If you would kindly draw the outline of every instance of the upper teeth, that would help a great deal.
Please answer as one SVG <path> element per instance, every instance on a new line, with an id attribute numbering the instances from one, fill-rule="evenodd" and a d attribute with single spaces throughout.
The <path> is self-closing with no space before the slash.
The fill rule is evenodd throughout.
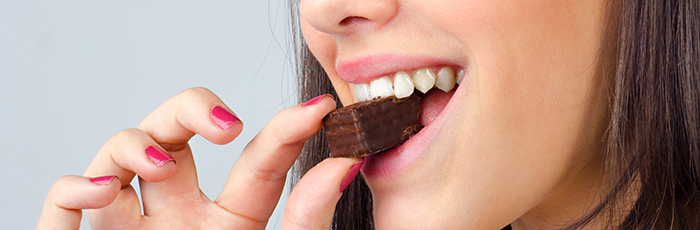
<path id="1" fill-rule="evenodd" d="M 391 80 L 387 77 L 381 77 L 370 82 L 369 86 L 370 90 L 370 96 L 371 98 L 375 98 L 388 97 L 394 95 L 394 89 L 393 89 Z"/>
<path id="2" fill-rule="evenodd" d="M 389 77 L 383 77 L 373 80 L 369 83 L 354 84 L 354 94 L 358 101 L 366 101 L 383 97 L 388 97 L 394 95 L 398 98 L 404 98 L 412 95 L 414 88 L 417 89 L 423 93 L 427 93 L 431 89 L 435 87 L 445 92 L 452 90 L 456 83 L 460 83 L 465 73 L 461 69 L 455 77 L 454 70 L 450 67 L 442 67 L 436 75 L 431 69 L 427 68 L 420 69 L 413 72 L 412 76 L 404 71 L 395 72 L 393 85 Z"/>
<path id="3" fill-rule="evenodd" d="M 426 93 L 431 89 L 434 87 L 436 80 L 437 76 L 436 75 L 432 70 L 428 69 L 421 69 L 414 72 L 412 77 L 413 77 L 415 85 L 415 88 L 424 93 Z"/>
<path id="4" fill-rule="evenodd" d="M 435 83 L 435 86 L 440 89 L 446 92 L 450 91 L 454 86 L 456 82 L 454 71 L 450 68 L 445 67 L 445 68 L 440 69 L 437 75 L 437 79 Z"/>
<path id="5" fill-rule="evenodd" d="M 407 73 L 403 71 L 400 71 L 395 74 L 394 81 L 394 95 L 398 98 L 404 98 L 409 96 L 413 93 L 414 89 L 414 81 L 411 76 Z"/>

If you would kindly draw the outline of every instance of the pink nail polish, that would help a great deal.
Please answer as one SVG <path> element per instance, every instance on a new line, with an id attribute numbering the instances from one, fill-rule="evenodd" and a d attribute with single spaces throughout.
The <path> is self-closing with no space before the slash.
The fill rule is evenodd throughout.
<path id="1" fill-rule="evenodd" d="M 303 104 L 304 108 L 305 107 L 317 104 L 318 103 L 325 97 L 328 96 L 332 98 L 333 98 L 332 95 L 328 94 L 324 94 L 316 97 Z"/>
<path id="2" fill-rule="evenodd" d="M 91 178 L 90 181 L 95 184 L 100 185 L 106 185 L 110 183 L 112 179 L 116 177 L 117 176 L 101 176 L 103 177 L 99 177 Z"/>
<path id="3" fill-rule="evenodd" d="M 231 113 L 219 106 L 215 106 L 212 110 L 211 113 L 211 117 L 215 124 L 221 128 L 221 129 L 226 130 L 234 124 L 241 121 L 241 120 Z"/>
<path id="4" fill-rule="evenodd" d="M 146 149 L 146 153 L 149 159 L 159 167 L 163 166 L 167 163 L 171 161 L 175 161 L 173 157 L 167 153 L 160 149 L 152 146 L 150 146 Z"/>
<path id="5" fill-rule="evenodd" d="M 356 163 L 353 165 L 351 167 L 348 173 L 343 180 L 340 185 L 340 192 L 343 192 L 346 187 L 350 184 L 359 172 L 362 167 L 364 160 L 363 161 Z"/>

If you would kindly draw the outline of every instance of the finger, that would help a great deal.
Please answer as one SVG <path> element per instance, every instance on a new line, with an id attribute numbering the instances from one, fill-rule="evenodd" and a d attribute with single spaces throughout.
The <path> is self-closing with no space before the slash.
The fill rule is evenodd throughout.
<path id="1" fill-rule="evenodd" d="M 215 94 L 204 88 L 191 88 L 171 97 L 142 120 L 138 127 L 151 137 L 173 156 L 177 163 L 177 170 L 168 178 L 157 183 L 144 177 L 145 181 L 140 181 L 144 212 L 146 216 L 163 209 L 173 202 L 179 202 L 190 199 L 208 199 L 203 196 L 199 189 L 194 161 L 191 152 L 187 143 L 193 135 L 199 134 L 210 141 L 217 144 L 224 144 L 229 142 L 239 135 L 242 129 L 242 123 Z"/>
<path id="2" fill-rule="evenodd" d="M 296 229 L 329 229 L 336 205 L 342 194 L 342 192 L 357 174 L 361 167 L 363 162 L 356 158 L 330 158 L 321 162 L 306 173 L 292 191 L 287 202 L 281 226 L 281 229 L 289 230 Z"/>
<path id="3" fill-rule="evenodd" d="M 205 88 L 198 87 L 189 89 L 175 95 L 167 100 L 141 121 L 138 128 L 143 130 L 159 143 L 164 144 L 171 144 L 174 148 L 178 147 L 182 148 L 184 144 L 188 142 L 191 137 L 198 134 L 215 144 L 225 144 L 230 142 L 238 136 L 242 129 L 242 121 L 212 92 Z"/>
<path id="4" fill-rule="evenodd" d="M 54 184 L 46 198 L 40 218 L 35 229 L 78 229 L 80 225 L 82 213 L 81 209 L 93 209 L 105 207 L 114 201 L 120 189 L 120 185 L 116 176 L 107 176 L 94 178 L 90 178 L 77 176 L 65 176 L 58 179 Z"/>
<path id="5" fill-rule="evenodd" d="M 276 115 L 246 147 L 232 168 L 224 188 L 215 202 L 221 206 L 231 212 L 256 222 L 267 222 L 278 201 L 284 186 L 287 172 L 298 156 L 305 141 L 322 128 L 322 118 L 328 113 L 335 108 L 335 103 L 331 95 L 323 95 L 303 105 L 298 105 L 285 109 Z"/>
<path id="6" fill-rule="evenodd" d="M 119 132 L 109 139 L 98 152 L 96 156 L 86 170 L 84 176 L 92 177 L 102 175 L 115 175 L 119 177 L 123 188 L 128 185 L 136 174 L 148 181 L 158 182 L 164 180 L 174 174 L 177 169 L 175 159 L 147 134 L 141 130 L 137 129 L 126 129 Z"/>
<path id="7" fill-rule="evenodd" d="M 102 175 L 117 175 L 120 179 L 122 189 L 114 205 L 98 210 L 86 212 L 88 219 L 95 225 L 110 225 L 139 222 L 141 214 L 141 207 L 139 199 L 130 184 L 136 173 L 146 180 L 157 182 L 164 180 L 174 174 L 177 168 L 175 159 L 159 146 L 151 137 L 141 130 L 137 129 L 126 129 L 117 133 L 105 143 L 86 170 L 84 176 L 92 177 Z M 119 216 L 129 217 L 131 218 L 115 218 Z"/>

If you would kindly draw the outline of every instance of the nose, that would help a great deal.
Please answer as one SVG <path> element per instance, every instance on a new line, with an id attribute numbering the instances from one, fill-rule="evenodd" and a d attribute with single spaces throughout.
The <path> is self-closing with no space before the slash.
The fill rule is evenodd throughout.
<path id="1" fill-rule="evenodd" d="M 399 8 L 399 3 L 395 0 L 301 0 L 299 4 L 299 15 L 317 30 L 329 34 L 345 34 L 359 30 L 375 30 L 380 28 L 392 20 L 398 12 Z"/>

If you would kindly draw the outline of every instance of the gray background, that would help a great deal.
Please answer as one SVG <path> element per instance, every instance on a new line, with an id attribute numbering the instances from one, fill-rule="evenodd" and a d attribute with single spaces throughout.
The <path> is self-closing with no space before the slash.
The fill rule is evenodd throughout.
<path id="1" fill-rule="evenodd" d="M 218 94 L 245 123 L 244 131 L 233 143 L 222 146 L 212 145 L 198 135 L 190 142 L 194 151 L 202 190 L 212 199 L 218 195 L 232 165 L 248 141 L 282 108 L 295 104 L 294 81 L 291 76 L 287 37 L 287 9 L 283 0 L 254 1 L 162 1 L 102 1 L 92 0 L 76 1 L 0 0 L 0 157 L 0 221 L 3 229 L 32 229 L 36 223 L 45 197 L 53 182 L 62 175 L 80 175 L 106 140 L 121 129 L 135 127 L 140 120 L 168 97 L 190 87 L 204 86 Z M 278 229 L 280 211 L 284 208 L 279 206 L 267 229 Z M 82 229 L 90 229 L 84 220 Z"/>

